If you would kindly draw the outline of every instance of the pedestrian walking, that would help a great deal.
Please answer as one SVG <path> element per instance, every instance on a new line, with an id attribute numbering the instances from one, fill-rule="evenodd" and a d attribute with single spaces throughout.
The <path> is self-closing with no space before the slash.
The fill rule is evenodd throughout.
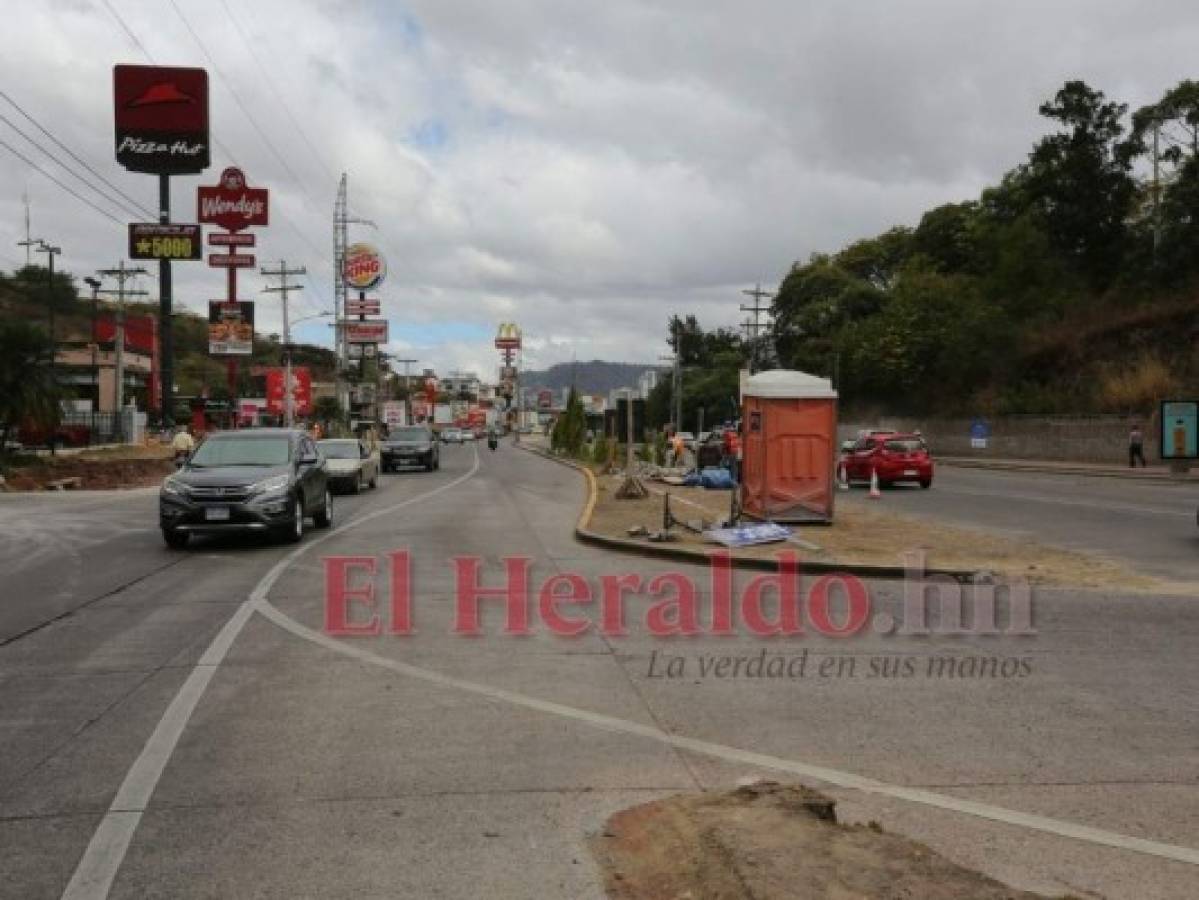
<path id="1" fill-rule="evenodd" d="M 1141 427 L 1139 423 L 1135 423 L 1132 427 L 1129 434 L 1129 467 L 1134 469 L 1138 461 L 1142 467 L 1146 467 L 1147 463 L 1145 458 L 1143 449 L 1144 441 L 1144 435 Z"/>

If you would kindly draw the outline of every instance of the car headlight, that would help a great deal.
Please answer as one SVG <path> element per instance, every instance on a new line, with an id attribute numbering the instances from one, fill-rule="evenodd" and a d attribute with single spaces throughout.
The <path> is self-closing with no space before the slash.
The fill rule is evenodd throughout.
<path id="1" fill-rule="evenodd" d="M 179 496 L 187 496 L 188 492 L 188 488 L 184 483 L 173 477 L 169 476 L 162 482 L 162 492 L 168 494 Z"/>
<path id="2" fill-rule="evenodd" d="M 248 493 L 254 495 L 265 495 L 285 492 L 289 485 L 289 475 L 283 474 L 262 480 L 250 486 Z"/>

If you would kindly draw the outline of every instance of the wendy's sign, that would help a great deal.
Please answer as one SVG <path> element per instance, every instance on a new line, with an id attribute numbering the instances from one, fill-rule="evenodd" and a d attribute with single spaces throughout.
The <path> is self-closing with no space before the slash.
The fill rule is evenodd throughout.
<path id="1" fill-rule="evenodd" d="M 115 124 L 115 148 L 117 161 L 129 171 L 153 174 L 197 174 L 210 166 L 207 73 L 204 69 L 154 66 L 116 65 L 113 71 Z"/>
<path id="2" fill-rule="evenodd" d="M 218 185 L 214 187 L 198 187 L 198 222 L 216 225 L 230 232 L 236 232 L 249 227 L 268 225 L 268 189 L 248 188 L 244 175 L 240 169 L 231 166 L 223 171 Z"/>

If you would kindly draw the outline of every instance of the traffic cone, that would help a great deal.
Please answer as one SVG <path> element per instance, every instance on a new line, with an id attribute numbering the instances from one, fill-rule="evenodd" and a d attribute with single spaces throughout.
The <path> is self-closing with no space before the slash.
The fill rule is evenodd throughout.
<path id="1" fill-rule="evenodd" d="M 872 469 L 869 496 L 872 499 L 881 499 L 882 496 L 877 471 L 878 470 Z"/>
<path id="2" fill-rule="evenodd" d="M 844 463 L 841 463 L 838 467 L 838 488 L 843 491 L 846 491 L 850 489 L 846 467 Z"/>

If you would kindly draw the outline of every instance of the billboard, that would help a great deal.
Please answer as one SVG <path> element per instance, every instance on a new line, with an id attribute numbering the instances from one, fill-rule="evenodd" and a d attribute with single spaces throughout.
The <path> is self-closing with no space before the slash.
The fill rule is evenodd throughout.
<path id="1" fill-rule="evenodd" d="M 204 69 L 154 66 L 118 65 L 113 68 L 113 85 L 115 124 L 115 151 L 117 162 L 129 171 L 153 174 L 198 174 L 210 165 L 207 73 Z"/>
<path id="2" fill-rule="evenodd" d="M 254 324 L 254 303 L 250 301 L 228 301 L 214 300 L 209 302 L 209 353 L 215 355 L 251 355 L 253 346 Z"/>
<path id="3" fill-rule="evenodd" d="M 355 243 L 346 248 L 343 270 L 343 279 L 346 287 L 352 290 L 365 291 L 378 286 L 386 277 L 386 265 L 384 257 L 375 247 L 366 243 Z"/>
<path id="4" fill-rule="evenodd" d="M 430 405 L 422 398 L 415 396 L 412 400 L 412 414 L 414 422 L 424 422 L 429 416 Z"/>
<path id="5" fill-rule="evenodd" d="M 404 401 L 393 400 L 384 402 L 381 410 L 383 422 L 390 428 L 405 425 L 405 405 Z"/>
<path id="6" fill-rule="evenodd" d="M 1199 459 L 1199 402 L 1189 401 L 1166 401 L 1161 404 L 1161 458 L 1168 460 L 1188 460 Z"/>
<path id="7" fill-rule="evenodd" d="M 292 366 L 290 388 L 287 382 L 287 373 L 285 367 L 271 367 L 266 370 L 266 407 L 269 412 L 279 415 L 285 414 L 287 391 L 291 391 L 293 416 L 309 416 L 312 411 L 312 383 L 310 370 L 306 367 Z"/>
<path id="8" fill-rule="evenodd" d="M 543 409 L 548 409 L 553 407 L 553 391 L 543 389 L 538 392 L 537 407 Z"/>
<path id="9" fill-rule="evenodd" d="M 197 189 L 197 215 L 199 223 L 214 224 L 232 233 L 248 227 L 267 226 L 269 222 L 269 190 L 248 187 L 244 174 L 238 167 L 228 167 L 223 171 L 218 184 L 210 187 L 202 186 Z"/>
<path id="10" fill-rule="evenodd" d="M 506 350 L 511 350 L 520 349 L 522 341 L 521 332 L 518 326 L 514 323 L 501 323 L 498 330 L 494 344 L 497 349 Z"/>
<path id="11" fill-rule="evenodd" d="M 201 231 L 199 224 L 143 223 L 129 223 L 128 228 L 128 257 L 135 260 L 199 260 L 202 254 Z"/>
<path id="12" fill-rule="evenodd" d="M 386 343 L 388 339 L 388 320 L 376 320 L 361 322 L 347 322 L 343 324 L 347 343 L 354 344 L 365 344 Z"/>

